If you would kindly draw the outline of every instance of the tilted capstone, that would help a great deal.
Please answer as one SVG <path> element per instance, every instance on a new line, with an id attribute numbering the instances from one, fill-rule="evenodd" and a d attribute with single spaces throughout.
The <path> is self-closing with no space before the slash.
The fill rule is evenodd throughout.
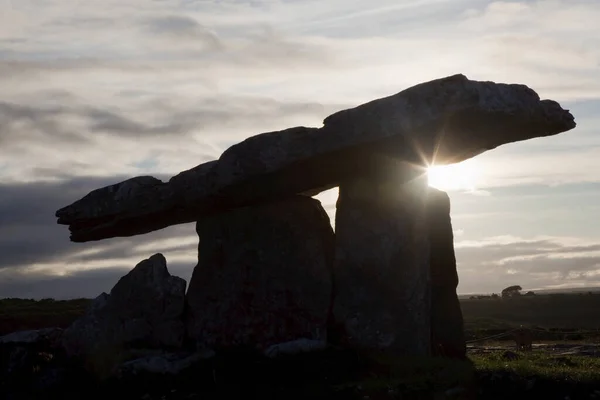
<path id="1" fill-rule="evenodd" d="M 473 81 L 461 74 L 419 84 L 391 96 L 338 112 L 326 118 L 322 128 L 297 127 L 256 135 L 230 147 L 218 159 L 183 172 L 166 182 L 150 177 L 140 177 L 95 190 L 76 202 L 57 211 L 58 223 L 68 225 L 74 242 L 83 242 L 115 237 L 143 234 L 172 225 L 196 221 L 229 209 L 301 193 L 311 195 L 339 185 L 343 181 L 360 175 L 363 166 L 375 154 L 386 155 L 402 162 L 425 166 L 433 161 L 438 164 L 458 162 L 507 143 L 553 135 L 573 129 L 575 125 L 573 116 L 553 100 L 541 100 L 533 90 L 523 85 Z"/>

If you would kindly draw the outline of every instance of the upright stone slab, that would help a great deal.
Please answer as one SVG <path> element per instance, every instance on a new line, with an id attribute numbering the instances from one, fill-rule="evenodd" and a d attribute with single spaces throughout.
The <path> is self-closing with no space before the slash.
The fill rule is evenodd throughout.
<path id="1" fill-rule="evenodd" d="M 429 229 L 432 296 L 431 307 L 432 351 L 435 355 L 454 358 L 465 358 L 466 352 L 463 316 L 456 290 L 459 282 L 454 248 L 453 233 L 450 214 L 450 199 L 446 193 L 433 188 L 429 188 L 428 203 L 428 223 Z"/>
<path id="2" fill-rule="evenodd" d="M 271 346 L 301 339 L 325 341 L 328 316 L 331 302 L 334 235 L 328 216 L 318 200 L 303 196 L 295 196 L 285 200 L 240 208 L 203 220 L 196 225 L 199 238 L 198 263 L 194 270 L 187 294 L 187 310 L 186 321 L 188 337 L 200 347 L 216 348 L 247 347 L 264 350 Z"/>
<path id="3" fill-rule="evenodd" d="M 336 294 L 333 311 L 336 323 L 343 328 L 342 338 L 347 345 L 365 349 L 390 351 L 396 354 L 419 356 L 430 355 L 430 283 L 428 230 L 425 221 L 426 214 L 425 199 L 427 192 L 427 180 L 424 174 L 404 184 L 398 176 L 401 171 L 398 166 L 389 165 L 378 170 L 372 169 L 359 178 L 341 183 L 336 216 L 336 250 L 334 267 Z"/>

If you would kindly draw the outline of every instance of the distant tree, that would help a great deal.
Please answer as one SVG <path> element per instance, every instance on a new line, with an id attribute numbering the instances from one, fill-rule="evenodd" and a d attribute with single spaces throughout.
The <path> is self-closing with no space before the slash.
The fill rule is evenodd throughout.
<path id="1" fill-rule="evenodd" d="M 51 298 L 43 298 L 39 301 L 42 303 L 51 303 L 55 302 L 55 299 Z"/>
<path id="2" fill-rule="evenodd" d="M 521 294 L 522 287 L 518 285 L 514 285 L 506 288 L 502 290 L 501 294 L 503 298 L 508 298 L 518 296 L 522 295 Z"/>
<path id="3" fill-rule="evenodd" d="M 470 296 L 469 299 L 472 300 L 477 299 L 475 296 Z"/>
<path id="4" fill-rule="evenodd" d="M 500 296 L 498 294 L 494 293 L 491 295 L 492 300 L 493 299 L 498 299 Z"/>
<path id="5" fill-rule="evenodd" d="M 535 293 L 533 291 L 529 291 L 525 293 L 524 296 L 535 296 Z"/>

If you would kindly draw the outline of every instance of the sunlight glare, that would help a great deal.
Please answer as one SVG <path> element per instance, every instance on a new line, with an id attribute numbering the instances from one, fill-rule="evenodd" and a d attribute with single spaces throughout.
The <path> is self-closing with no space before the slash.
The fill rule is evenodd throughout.
<path id="1" fill-rule="evenodd" d="M 480 166 L 472 159 L 459 163 L 447 165 L 431 166 L 427 169 L 428 179 L 429 186 L 445 191 L 452 190 L 459 190 L 474 191 L 479 181 Z"/>

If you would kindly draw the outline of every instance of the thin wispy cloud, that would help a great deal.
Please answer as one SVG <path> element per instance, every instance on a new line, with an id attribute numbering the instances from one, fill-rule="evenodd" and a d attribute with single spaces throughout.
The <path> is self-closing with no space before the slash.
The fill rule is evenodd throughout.
<path id="1" fill-rule="evenodd" d="M 527 290 L 543 288 L 595 286 L 600 284 L 600 241 L 584 245 L 573 245 L 567 242 L 580 241 L 578 238 L 566 238 L 567 243 L 563 243 L 560 238 L 540 239 L 534 240 L 515 237 L 509 242 L 500 237 L 498 242 L 494 242 L 494 238 L 489 238 L 480 242 L 458 243 L 456 249 L 460 279 L 460 290 L 465 293 L 499 293 L 503 288 L 517 283 Z"/>
<path id="2" fill-rule="evenodd" d="M 597 134 L 600 117 L 600 49 L 597 45 L 600 3 L 568 0 L 534 1 L 423 0 L 366 2 L 357 0 L 307 1 L 147 1 L 87 0 L 7 1 L 0 6 L 0 248 L 5 255 L 0 261 L 1 280 L 12 278 L 12 289 L 0 283 L 0 296 L 30 287 L 26 293 L 39 293 L 41 280 L 51 279 L 57 291 L 71 297 L 77 289 L 55 282 L 81 282 L 105 270 L 104 281 L 162 248 L 169 262 L 191 272 L 195 257 L 193 226 L 187 225 L 136 238 L 84 244 L 70 244 L 66 227 L 55 225 L 54 211 L 85 195 L 90 190 L 138 175 L 153 175 L 165 178 L 219 156 L 227 147 L 252 135 L 299 125 L 320 126 L 324 118 L 333 112 L 397 92 L 417 83 L 461 72 L 474 79 L 528 84 L 544 98 L 557 99 L 574 113 L 579 127 L 565 135 L 508 145 L 475 158 L 478 177 L 466 195 L 464 187 L 453 189 L 453 216 L 462 241 L 510 235 L 525 239 L 542 234 L 594 240 L 599 235 L 578 212 L 594 213 L 588 195 L 575 199 L 579 205 L 570 209 L 564 201 L 554 207 L 549 199 L 566 198 L 552 191 L 537 208 L 519 196 L 528 187 L 569 184 L 592 185 L 600 181 L 600 139 Z M 332 219 L 335 214 L 336 189 L 319 196 Z M 549 275 L 538 283 L 552 285 L 558 283 Z M 83 285 L 92 297 L 99 287 Z M 504 193 L 512 187 L 521 191 L 511 197 Z M 520 272 L 521 264 L 509 268 Z"/>

